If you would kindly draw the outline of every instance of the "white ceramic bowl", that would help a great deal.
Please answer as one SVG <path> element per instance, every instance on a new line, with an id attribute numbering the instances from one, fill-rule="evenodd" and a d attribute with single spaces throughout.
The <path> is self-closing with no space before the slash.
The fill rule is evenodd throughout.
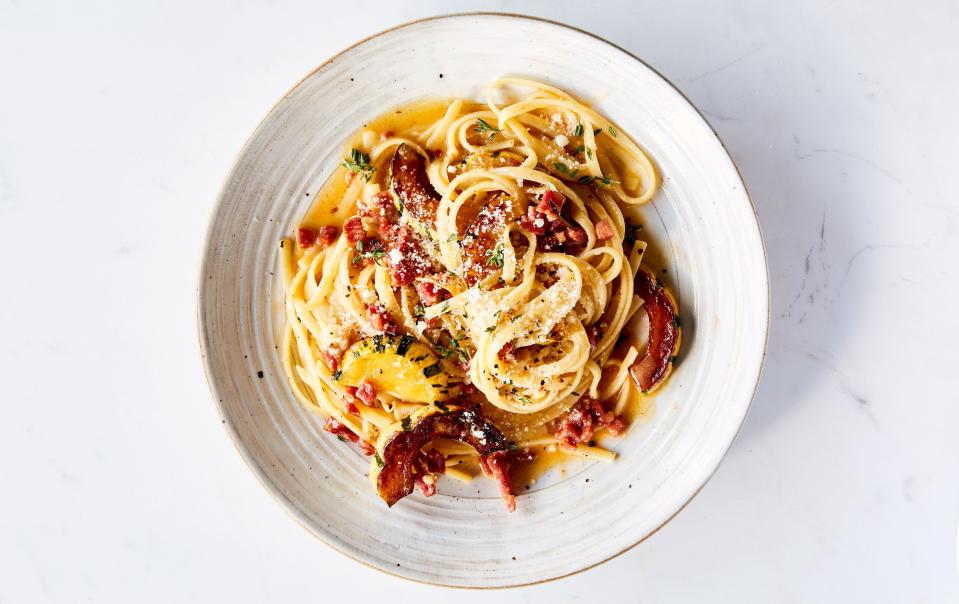
<path id="1" fill-rule="evenodd" d="M 538 19 L 501 14 L 472 14 L 440 17 L 407 24 L 369 38 L 329 60 L 287 93 L 273 108 L 246 143 L 224 185 L 210 225 L 198 296 L 201 345 L 212 392 L 230 436 L 258 478 L 304 526 L 336 549 L 370 566 L 417 581 L 464 587 L 498 587 L 541 582 L 592 567 L 637 544 L 676 514 L 712 475 L 742 423 L 760 375 L 768 323 L 768 285 L 764 251 L 754 211 L 736 169 L 714 132 L 682 95 L 652 69 L 616 46 L 582 31 Z M 366 478 L 367 460 L 322 431 L 322 421 L 300 407 L 288 389 L 275 349 L 277 311 L 281 293 L 275 275 L 277 241 L 291 232 L 334 167 L 349 133 L 387 108 L 425 96 L 481 97 L 486 83 L 507 74 L 544 80 L 590 101 L 648 151 L 664 177 L 661 190 L 646 212 L 646 237 L 653 236 L 668 255 L 685 329 L 681 363 L 657 398 L 653 413 L 615 445 L 621 457 L 614 464 L 581 464 L 546 477 L 518 498 L 518 512 L 509 515 L 487 480 L 465 488 L 443 479 L 439 494 L 428 499 L 416 493 L 389 510 L 374 494 Z"/>

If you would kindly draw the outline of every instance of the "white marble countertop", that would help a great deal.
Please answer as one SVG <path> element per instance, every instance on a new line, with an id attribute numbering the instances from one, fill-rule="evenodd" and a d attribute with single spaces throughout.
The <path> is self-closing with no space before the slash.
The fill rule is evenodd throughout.
<path id="1" fill-rule="evenodd" d="M 161 9 L 124 2 L 53 3 L 0 1 L 0 249 L 5 279 L 0 304 L 0 602 L 161 602 L 370 601 L 377 596 L 486 602 L 491 594 L 442 591 L 380 574 L 335 554 L 292 521 L 247 471 L 215 416 L 199 361 L 195 325 L 195 280 L 208 213 L 235 152 L 275 99 L 326 57 L 368 34 L 416 16 L 478 8 L 532 13 L 577 25 L 622 45 L 662 71 L 698 105 L 723 138 L 750 188 L 764 229 L 771 271 L 773 319 L 765 374 L 750 416 L 719 472 L 687 509 L 642 546 L 588 573 L 549 584 L 494 594 L 498 602 L 591 601 L 624 593 L 647 602 L 944 602 L 957 600 L 957 525 L 959 518 L 959 323 L 956 318 L 959 204 L 955 191 L 959 133 L 959 11 L 955 2 L 887 3 L 611 2 L 593 5 L 568 2 L 403 2 L 392 9 L 356 0 L 322 9 L 320 2 L 178 2 Z"/>

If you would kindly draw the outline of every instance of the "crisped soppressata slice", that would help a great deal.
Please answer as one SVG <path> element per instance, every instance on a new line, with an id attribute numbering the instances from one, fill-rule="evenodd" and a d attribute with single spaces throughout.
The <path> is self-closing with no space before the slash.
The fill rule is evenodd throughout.
<path id="1" fill-rule="evenodd" d="M 450 407 L 445 411 L 435 407 L 424 407 L 405 420 L 394 425 L 392 430 L 386 430 L 379 437 L 370 475 L 380 497 L 390 506 L 411 493 L 415 484 L 413 471 L 415 459 L 423 446 L 436 439 L 458 440 L 472 446 L 484 458 L 498 451 L 506 451 L 509 445 L 505 436 L 489 421 L 481 417 L 476 410 Z"/>
<path id="2" fill-rule="evenodd" d="M 649 319 L 648 344 L 645 354 L 631 365 L 629 371 L 634 381 L 643 393 L 647 393 L 653 391 L 662 384 L 671 372 L 673 361 L 679 350 L 681 337 L 677 307 L 674 299 L 667 289 L 660 284 L 654 275 L 641 267 L 635 278 L 635 294 L 644 301 L 643 307 Z"/>

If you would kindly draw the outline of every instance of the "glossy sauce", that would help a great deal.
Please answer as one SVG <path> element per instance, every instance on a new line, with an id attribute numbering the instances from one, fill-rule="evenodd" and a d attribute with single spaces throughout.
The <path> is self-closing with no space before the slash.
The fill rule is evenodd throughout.
<path id="1" fill-rule="evenodd" d="M 361 148 L 365 133 L 369 132 L 378 144 L 384 132 L 391 132 L 395 135 L 414 139 L 443 116 L 450 104 L 451 100 L 425 99 L 401 106 L 368 122 L 348 139 L 342 150 L 343 161 L 350 157 L 351 148 Z M 344 166 L 342 160 L 328 180 L 316 194 L 314 203 L 302 221 L 301 226 L 314 228 L 325 225 L 341 226 L 350 213 L 350 209 L 341 207 L 341 200 L 351 181 L 352 172 Z M 384 190 L 388 185 L 388 165 L 391 154 L 387 153 L 374 164 L 376 171 L 371 181 L 378 183 Z M 472 111 L 483 106 L 477 104 L 464 104 L 463 112 Z"/>
<path id="2" fill-rule="evenodd" d="M 414 139 L 444 115 L 451 100 L 426 99 L 399 107 L 368 122 L 348 139 L 342 150 L 343 161 L 349 158 L 352 148 L 370 148 L 371 144 L 363 145 L 364 140 L 379 142 L 385 133 L 390 132 L 394 135 Z M 354 213 L 355 208 L 343 207 L 342 198 L 355 176 L 341 161 L 320 190 L 313 195 L 314 201 L 301 223 L 302 227 L 316 228 L 327 225 L 340 226 Z M 531 462 L 517 467 L 513 472 L 515 489 L 518 494 L 535 489 L 536 481 L 547 472 L 556 469 L 562 476 L 566 471 L 565 466 L 572 460 L 582 461 L 582 457 L 564 452 L 555 445 L 533 447 L 537 457 Z M 625 208 L 624 213 L 628 223 L 644 225 L 636 236 L 648 244 L 642 264 L 650 268 L 670 287 L 671 278 L 663 269 L 670 261 L 649 230 L 653 212 L 644 208 Z M 552 418 L 507 414 L 485 405 L 489 418 L 500 427 L 510 440 L 519 441 L 546 435 L 544 422 Z M 642 418 L 651 416 L 654 411 L 654 395 L 647 396 L 639 393 L 630 378 L 629 385 L 634 391 L 623 413 L 630 425 L 627 431 L 641 429 Z M 386 189 L 389 185 L 389 161 L 392 153 L 387 153 L 372 164 L 377 168 L 371 181 Z M 464 463 L 455 467 L 474 476 L 481 474 L 477 463 Z M 464 103 L 461 113 L 485 109 L 487 105 L 478 103 Z M 619 440 L 604 433 L 597 440 L 598 445 L 614 445 Z"/>

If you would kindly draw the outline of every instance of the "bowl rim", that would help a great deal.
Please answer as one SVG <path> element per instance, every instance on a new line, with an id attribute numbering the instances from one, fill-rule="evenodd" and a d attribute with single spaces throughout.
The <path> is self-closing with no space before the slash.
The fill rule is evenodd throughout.
<path id="1" fill-rule="evenodd" d="M 755 204 L 740 170 L 722 139 L 697 106 L 665 75 L 628 50 L 594 33 L 569 24 L 537 16 L 499 11 L 469 11 L 439 14 L 403 22 L 364 37 L 332 55 L 302 77 L 274 102 L 246 138 L 234 156 L 218 190 L 215 202 L 210 209 L 196 283 L 196 322 L 199 350 L 204 368 L 204 375 L 216 412 L 236 451 L 260 484 L 300 526 L 335 552 L 376 571 L 414 583 L 454 589 L 477 590 L 508 589 L 543 584 L 573 576 L 595 568 L 628 552 L 657 533 L 689 505 L 710 481 L 724 460 L 743 427 L 754 402 L 765 368 L 771 321 L 771 292 L 767 250 Z M 632 544 L 602 559 L 570 572 L 536 580 L 505 585 L 471 586 L 434 582 L 408 576 L 372 564 L 339 547 L 311 524 L 288 498 L 274 484 L 246 448 L 241 446 L 238 431 L 227 413 L 212 375 L 210 335 L 203 309 L 205 299 L 204 280 L 213 244 L 214 219 L 218 212 L 237 163 L 247 151 L 260 128 L 278 106 L 307 80 L 320 70 L 352 50 L 372 40 L 401 29 L 429 22 L 472 17 L 496 17 L 508 20 L 526 20 L 549 24 L 586 36 L 615 50 L 651 71 L 676 92 L 695 113 L 720 145 L 736 174 L 753 216 L 752 224 L 760 243 L 766 290 L 766 320 L 762 327 L 762 347 L 755 383 L 737 428 L 725 445 L 722 455 L 702 482 L 675 511 L 661 523 Z"/>

